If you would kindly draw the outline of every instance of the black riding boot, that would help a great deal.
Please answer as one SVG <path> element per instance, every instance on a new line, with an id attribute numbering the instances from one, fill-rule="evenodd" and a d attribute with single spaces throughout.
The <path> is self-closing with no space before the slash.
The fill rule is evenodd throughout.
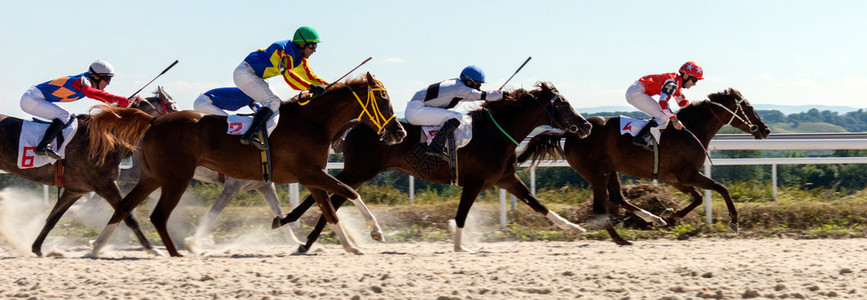
<path id="1" fill-rule="evenodd" d="M 52 122 L 46 130 L 42 139 L 34 151 L 34 154 L 39 155 L 45 156 L 46 155 L 58 160 L 62 158 L 48 146 L 54 138 L 61 133 L 64 127 L 64 122 L 59 119 L 53 119 Z"/>
<path id="2" fill-rule="evenodd" d="M 647 138 L 650 134 L 650 129 L 658 125 L 655 120 L 650 120 L 639 132 L 634 138 L 632 142 L 634 145 L 642 147 L 649 151 L 653 151 L 653 146 L 647 143 Z"/>
<path id="3" fill-rule="evenodd" d="M 437 132 L 427 149 L 427 152 L 447 160 L 449 158 L 445 152 L 445 145 L 448 137 L 457 129 L 460 124 L 460 121 L 454 118 L 445 122 L 441 129 Z"/>
<path id="4" fill-rule="evenodd" d="M 259 131 L 263 128 L 264 125 L 274 112 L 270 108 L 266 107 L 261 107 L 255 114 L 250 128 L 242 135 L 240 140 L 242 144 L 248 145 L 252 143 L 254 146 L 260 150 L 265 150 L 267 149 L 263 141 L 259 140 L 258 135 Z"/>

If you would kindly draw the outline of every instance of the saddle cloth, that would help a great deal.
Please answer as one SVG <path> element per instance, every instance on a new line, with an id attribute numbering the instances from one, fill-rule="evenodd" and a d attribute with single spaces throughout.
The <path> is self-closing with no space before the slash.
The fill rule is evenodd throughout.
<path id="1" fill-rule="evenodd" d="M 627 134 L 632 136 L 636 136 L 640 131 L 649 121 L 645 119 L 637 119 L 619 115 L 620 123 L 620 135 Z M 661 131 L 658 127 L 654 127 L 649 131 L 658 144 L 660 140 L 661 135 Z"/>
<path id="2" fill-rule="evenodd" d="M 242 115 L 235 114 L 227 116 L 227 134 L 232 135 L 241 135 L 245 133 L 250 127 L 252 123 L 253 117 L 250 115 Z M 273 131 L 276 127 L 279 119 L 279 114 L 274 114 L 266 123 L 267 132 L 269 136 Z"/>
<path id="3" fill-rule="evenodd" d="M 454 131 L 455 137 L 455 143 L 457 148 L 461 148 L 467 145 L 470 141 L 472 137 L 472 117 L 468 115 L 462 115 L 459 127 Z M 431 143 L 433 138 L 442 126 L 441 124 L 437 126 L 422 126 L 421 128 L 425 139 L 428 146 Z"/>
<path id="4" fill-rule="evenodd" d="M 40 141 L 49 125 L 49 123 L 23 120 L 19 141 L 17 163 L 18 168 L 22 169 L 40 167 L 47 164 L 54 163 L 55 159 L 46 155 L 35 155 L 33 152 Z M 58 153 L 61 158 L 65 158 L 65 148 L 69 143 L 77 130 L 78 123 L 76 118 L 73 118 L 71 123 L 67 127 L 63 129 L 61 133 L 64 139 L 63 143 L 58 146 L 55 139 L 51 144 L 51 149 Z"/>

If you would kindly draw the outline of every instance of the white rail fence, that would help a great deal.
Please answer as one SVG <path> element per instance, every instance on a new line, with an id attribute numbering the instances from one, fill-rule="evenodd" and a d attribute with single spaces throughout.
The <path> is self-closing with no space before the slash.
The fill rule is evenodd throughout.
<path id="1" fill-rule="evenodd" d="M 734 135 L 728 134 L 717 135 L 710 143 L 708 151 L 729 150 L 860 150 L 867 149 L 867 133 L 817 133 L 815 134 L 774 134 L 763 140 L 755 140 L 750 135 L 738 134 Z M 719 166 L 728 165 L 772 165 L 772 194 L 775 201 L 777 196 L 777 165 L 823 164 L 867 164 L 867 157 L 793 157 L 791 158 L 719 158 L 713 159 L 713 165 Z M 505 227 L 508 207 L 505 190 L 500 189 L 500 225 Z M 300 189 L 297 183 L 289 184 L 290 206 L 294 208 L 299 204 L 300 196 Z M 711 190 L 705 190 L 705 198 L 706 223 L 712 223 Z M 539 167 L 569 167 L 565 160 L 550 160 L 540 162 Z M 415 179 L 410 175 L 409 180 L 409 201 L 411 205 L 414 201 Z M 535 195 L 536 189 L 536 178 L 535 169 L 530 169 L 530 191 Z M 343 169 L 343 162 L 330 162 L 325 169 Z M 711 162 L 705 161 L 705 174 L 711 178 Z M 49 190 L 47 184 L 44 188 L 44 200 L 47 206 L 49 201 Z M 511 207 L 514 211 L 517 202 L 515 196 L 511 196 Z M 518 149 L 523 149 L 528 141 L 524 140 Z M 129 165 L 122 165 L 124 169 Z"/>

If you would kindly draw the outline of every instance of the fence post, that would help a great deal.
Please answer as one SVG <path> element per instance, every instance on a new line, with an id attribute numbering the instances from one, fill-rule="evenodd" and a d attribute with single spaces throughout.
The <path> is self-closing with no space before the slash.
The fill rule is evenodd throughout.
<path id="1" fill-rule="evenodd" d="M 506 227 L 506 220 L 507 214 L 506 205 L 506 191 L 503 189 L 499 189 L 500 193 L 500 226 L 504 228 Z"/>
<path id="2" fill-rule="evenodd" d="M 536 168 L 534 167 L 533 166 L 530 170 L 531 191 L 532 196 L 536 196 Z"/>
<path id="3" fill-rule="evenodd" d="M 289 195 L 290 205 L 292 209 L 298 207 L 300 200 L 300 192 L 299 183 L 291 183 L 287 186 L 289 186 Z M 300 228 L 300 221 L 294 221 L 291 226 L 294 228 Z"/>
<path id="4" fill-rule="evenodd" d="M 777 188 L 778 184 L 777 177 L 777 164 L 772 164 L 772 196 L 774 201 L 778 200 L 777 199 Z"/>
<path id="5" fill-rule="evenodd" d="M 414 177 L 415 176 L 409 175 L 409 203 L 410 205 L 414 204 L 414 191 L 415 190 L 414 183 Z"/>
<path id="6" fill-rule="evenodd" d="M 712 219 L 713 215 L 712 208 L 712 197 L 711 190 L 706 189 L 704 195 L 704 199 L 706 214 L 706 224 L 712 224 Z M 705 176 L 712 179 L 711 171 L 712 167 L 709 160 L 705 160 Z M 710 155 L 710 150 L 707 155 Z"/>

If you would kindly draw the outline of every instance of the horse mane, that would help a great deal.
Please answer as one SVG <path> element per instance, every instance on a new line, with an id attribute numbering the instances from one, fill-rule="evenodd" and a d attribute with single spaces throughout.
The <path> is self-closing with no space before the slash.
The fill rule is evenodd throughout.
<path id="1" fill-rule="evenodd" d="M 368 80 L 366 75 L 370 73 L 366 73 L 365 75 L 358 75 L 354 77 L 348 78 L 342 82 L 337 82 L 333 83 L 329 88 L 328 86 L 327 92 L 332 92 L 349 87 L 350 89 L 358 91 L 359 86 L 368 86 Z M 370 77 L 374 80 L 374 84 L 372 86 L 382 87 L 384 86 L 382 82 L 373 76 Z M 304 94 L 300 101 L 305 101 L 310 99 L 313 96 L 309 94 Z M 294 98 L 285 101 L 281 101 L 285 104 L 290 103 L 297 103 Z"/>
<path id="2" fill-rule="evenodd" d="M 517 106 L 524 102 L 526 99 L 530 99 L 527 95 L 531 95 L 534 97 L 538 97 L 538 95 L 545 91 L 557 91 L 550 83 L 544 82 L 536 82 L 536 88 L 527 92 L 527 94 L 521 95 L 519 99 L 515 101 L 500 101 L 486 102 L 480 105 L 480 108 L 471 111 L 467 114 L 473 115 L 481 113 L 486 109 L 491 110 L 496 110 L 501 109 L 512 106 Z"/>
<path id="3" fill-rule="evenodd" d="M 147 130 L 141 130 L 148 128 L 154 117 L 138 109 L 116 107 L 105 105 L 96 105 L 91 110 L 97 109 L 99 112 L 95 114 L 91 114 L 90 126 L 88 128 L 91 145 L 88 154 L 91 159 L 96 159 L 97 165 L 102 165 L 105 161 L 106 157 L 111 150 L 118 146 L 125 148 L 130 151 L 135 151 L 137 144 Z"/>

